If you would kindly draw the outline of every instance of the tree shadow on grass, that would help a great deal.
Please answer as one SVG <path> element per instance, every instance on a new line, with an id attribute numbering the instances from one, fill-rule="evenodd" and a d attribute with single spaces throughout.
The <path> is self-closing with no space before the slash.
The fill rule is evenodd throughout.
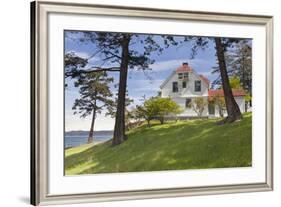
<path id="1" fill-rule="evenodd" d="M 94 166 L 88 166 L 78 174 L 106 173 L 123 172 L 158 171 L 163 170 L 201 169 L 206 168 L 249 166 L 251 162 L 251 126 L 250 117 L 246 117 L 240 122 L 224 125 L 216 125 L 215 121 L 193 121 L 190 123 L 182 122 L 175 124 L 158 125 L 129 133 L 129 139 L 120 145 L 112 147 L 109 142 L 94 146 L 79 153 L 71 155 L 65 159 L 66 169 L 71 169 L 87 162 L 96 162 Z"/>

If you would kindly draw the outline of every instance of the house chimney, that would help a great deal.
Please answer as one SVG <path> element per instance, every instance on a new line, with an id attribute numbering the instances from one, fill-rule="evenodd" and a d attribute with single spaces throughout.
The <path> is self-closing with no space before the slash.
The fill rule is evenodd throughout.
<path id="1" fill-rule="evenodd" d="M 184 66 L 188 66 L 188 64 L 189 63 L 185 62 L 181 64 Z"/>

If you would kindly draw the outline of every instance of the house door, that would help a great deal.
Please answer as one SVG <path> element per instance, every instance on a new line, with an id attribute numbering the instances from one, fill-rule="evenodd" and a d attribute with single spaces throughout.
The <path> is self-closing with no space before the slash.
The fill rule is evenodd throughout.
<path id="1" fill-rule="evenodd" d="M 209 103 L 208 106 L 209 115 L 215 115 L 215 105 L 211 103 Z"/>

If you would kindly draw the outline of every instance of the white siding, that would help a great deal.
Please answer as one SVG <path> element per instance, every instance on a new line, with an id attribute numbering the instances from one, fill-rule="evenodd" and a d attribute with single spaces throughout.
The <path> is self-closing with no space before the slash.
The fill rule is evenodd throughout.
<path id="1" fill-rule="evenodd" d="M 237 103 L 242 114 L 243 113 L 245 112 L 245 101 L 244 97 L 240 96 L 242 97 L 235 97 L 235 100 Z"/>
<path id="2" fill-rule="evenodd" d="M 241 112 L 242 113 L 246 112 L 245 111 L 245 101 L 244 97 L 240 96 L 242 97 L 234 97 L 236 102 L 238 105 Z M 215 116 L 217 117 L 221 116 L 219 114 L 219 111 L 218 106 L 215 106 Z M 224 112 L 224 117 L 228 116 L 227 115 L 226 109 Z"/>
<path id="3" fill-rule="evenodd" d="M 207 101 L 208 95 L 208 89 L 209 91 L 208 84 L 207 84 L 200 78 L 196 72 L 189 72 L 188 79 L 184 81 L 186 81 L 186 88 L 182 88 L 182 84 L 183 80 L 179 80 L 178 78 L 178 74 L 175 71 L 163 84 L 161 90 L 161 97 L 171 97 L 175 102 L 179 104 L 184 111 L 178 116 L 197 116 L 196 112 L 191 108 L 185 107 L 185 102 L 187 97 L 188 98 L 193 99 L 197 97 L 204 97 Z M 245 112 L 245 101 L 244 97 L 240 96 L 242 97 L 235 97 L 235 99 L 240 109 L 241 113 Z M 197 80 L 201 80 L 201 91 L 199 92 L 195 92 L 195 81 Z M 178 82 L 178 92 L 173 92 L 173 82 Z M 209 116 L 208 107 L 207 105 L 202 115 L 203 116 Z M 219 117 L 219 111 L 217 106 L 215 106 L 215 115 L 213 116 Z M 227 116 L 227 112 L 225 110 L 224 116 Z"/>
<path id="4" fill-rule="evenodd" d="M 198 116 L 197 114 L 192 108 L 188 107 L 185 106 L 186 98 L 179 97 L 175 97 L 171 99 L 174 100 L 184 111 L 179 115 L 177 116 L 183 116 L 187 117 L 194 116 Z M 208 106 L 206 106 L 202 114 L 202 116 L 208 116 Z M 205 97 L 205 98 L 207 102 L 207 97 Z M 193 99 L 195 98 L 191 98 L 191 100 Z"/>
<path id="5" fill-rule="evenodd" d="M 187 80 L 186 81 L 187 83 L 186 88 L 182 88 L 182 84 L 183 80 L 179 80 L 178 78 L 178 74 L 176 73 L 174 73 L 170 79 L 164 84 L 162 89 L 161 90 L 161 96 L 164 97 L 197 97 L 208 96 L 208 86 L 197 74 L 193 72 L 189 72 L 189 76 Z M 201 80 L 201 91 L 199 92 L 195 92 L 195 81 L 197 80 Z M 179 91 L 176 93 L 175 94 L 172 90 L 172 86 L 173 82 L 178 82 Z"/>

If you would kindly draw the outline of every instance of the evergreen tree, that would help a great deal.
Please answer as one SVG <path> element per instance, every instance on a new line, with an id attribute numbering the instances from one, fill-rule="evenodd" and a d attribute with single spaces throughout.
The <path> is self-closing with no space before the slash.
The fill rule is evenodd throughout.
<path id="1" fill-rule="evenodd" d="M 252 89 L 252 50 L 251 45 L 248 40 L 241 40 L 234 44 L 233 44 L 231 48 L 225 52 L 225 57 L 228 75 L 233 79 L 233 78 L 238 79 L 241 87 L 238 88 L 242 88 L 246 91 L 247 95 L 246 98 L 245 109 L 247 110 L 248 105 L 252 106 L 251 105 Z M 218 85 L 216 86 L 221 86 L 221 80 L 220 76 L 214 81 L 212 82 L 213 86 Z M 212 73 L 219 73 L 220 71 L 219 67 L 214 67 Z"/>
<path id="2" fill-rule="evenodd" d="M 72 109 L 75 110 L 74 114 L 79 114 L 83 118 L 87 117 L 88 115 L 92 115 L 92 119 L 88 139 L 88 143 L 93 142 L 94 134 L 94 127 L 95 121 L 97 114 L 101 112 L 104 107 L 110 107 L 113 103 L 112 99 L 111 101 L 112 94 L 110 90 L 109 85 L 113 80 L 112 78 L 108 77 L 106 72 L 96 72 L 98 73 L 81 74 L 79 78 L 75 84 L 76 87 L 79 87 L 80 98 L 76 99 Z"/>
<path id="3" fill-rule="evenodd" d="M 191 42 L 193 43 L 192 52 L 191 54 L 193 58 L 197 53 L 198 49 L 205 49 L 210 46 L 210 42 L 213 42 L 216 52 L 218 63 L 221 81 L 222 82 L 222 86 L 224 93 L 224 97 L 226 105 L 226 108 L 228 116 L 223 120 L 220 122 L 221 124 L 226 123 L 230 123 L 240 119 L 242 119 L 242 115 L 240 111 L 239 107 L 234 98 L 231 88 L 228 75 L 225 54 L 233 45 L 238 43 L 239 39 L 230 38 L 212 37 L 185 37 L 184 41 L 187 42 Z"/>
<path id="4" fill-rule="evenodd" d="M 227 69 L 228 75 L 232 77 L 236 77 L 239 78 L 241 85 L 244 90 L 250 94 L 251 94 L 252 86 L 252 50 L 251 46 L 248 41 L 244 40 L 240 40 L 238 43 L 233 45 L 233 47 L 228 50 L 225 54 L 225 58 Z M 214 82 L 213 80 L 213 85 L 217 85 L 220 86 L 221 84 L 221 80 L 220 75 Z M 213 67 L 212 74 L 219 73 L 219 67 L 215 66 L 217 67 Z"/>
<path id="5" fill-rule="evenodd" d="M 119 77 L 118 98 L 115 122 L 113 140 L 112 145 L 118 145 L 127 139 L 125 132 L 125 105 L 128 69 L 132 69 L 145 70 L 149 69 L 149 66 L 154 63 L 154 60 L 150 58 L 151 53 L 156 52 L 161 53 L 164 48 L 159 45 L 154 39 L 154 35 L 142 35 L 126 33 L 98 32 L 81 32 L 82 36 L 79 41 L 88 44 L 93 44 L 94 51 L 90 58 L 98 54 L 104 64 L 109 64 L 113 66 L 107 67 L 95 66 L 87 70 L 83 70 L 72 67 L 71 71 L 68 74 L 69 77 L 73 77 L 78 76 L 83 73 L 90 73 L 100 71 L 119 71 Z M 163 46 L 167 48 L 171 44 L 176 45 L 177 43 L 172 36 L 168 36 L 162 35 L 163 40 Z M 142 45 L 141 50 L 133 49 L 132 44 L 138 43 Z"/>

